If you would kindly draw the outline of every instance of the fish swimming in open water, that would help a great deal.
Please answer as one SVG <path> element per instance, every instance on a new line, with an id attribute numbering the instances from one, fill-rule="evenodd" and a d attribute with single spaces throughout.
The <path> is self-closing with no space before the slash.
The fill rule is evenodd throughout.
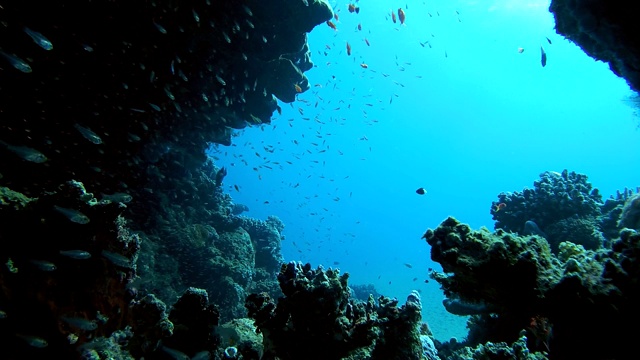
<path id="1" fill-rule="evenodd" d="M 24 73 L 30 73 L 32 72 L 32 68 L 22 59 L 14 55 L 12 55 L 0 50 L 0 55 L 1 55 L 15 68 L 20 71 Z"/>
<path id="2" fill-rule="evenodd" d="M 541 47 L 541 63 L 542 67 L 545 67 L 547 62 L 547 56 L 545 51 L 544 50 L 542 46 Z"/>
<path id="3" fill-rule="evenodd" d="M 31 37 L 34 42 L 39 46 L 46 50 L 52 50 L 53 46 L 50 40 L 49 40 L 44 36 L 40 33 L 32 30 L 27 27 L 24 27 L 24 31 L 27 35 Z"/>
<path id="4" fill-rule="evenodd" d="M 16 146 L 12 145 L 0 140 L 0 145 L 5 147 L 8 150 L 12 152 L 16 155 L 27 161 L 38 163 L 42 163 L 47 161 L 47 157 L 43 154 L 36 150 L 25 146 Z"/>

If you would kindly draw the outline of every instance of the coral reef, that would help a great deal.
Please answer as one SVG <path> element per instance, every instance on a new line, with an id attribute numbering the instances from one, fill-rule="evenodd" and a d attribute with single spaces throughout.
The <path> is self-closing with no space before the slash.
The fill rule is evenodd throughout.
<path id="1" fill-rule="evenodd" d="M 623 230 L 609 249 L 586 250 L 583 246 L 568 241 L 558 244 L 557 256 L 551 253 L 546 241 L 538 236 L 520 237 L 498 228 L 494 234 L 485 229 L 475 231 L 451 217 L 434 230 L 430 229 L 423 236 L 432 247 L 431 258 L 442 265 L 444 273 L 432 272 L 431 276 L 439 282 L 448 297 L 485 308 L 488 312 L 471 316 L 469 323 L 469 334 L 465 342 L 458 344 L 437 344 L 440 357 L 457 358 L 452 353 L 462 353 L 463 358 L 503 358 L 498 354 L 486 354 L 488 342 L 523 342 L 522 330 L 526 330 L 526 353 L 503 353 L 506 358 L 527 358 L 522 355 L 539 357 L 544 353 L 553 358 L 618 358 L 633 351 L 632 335 L 625 330 L 640 320 L 640 312 L 635 305 L 640 299 L 640 288 L 635 280 L 639 274 L 640 234 L 630 229 Z M 608 329 L 598 335 L 599 342 L 592 342 L 592 329 Z"/>
<path id="2" fill-rule="evenodd" d="M 380 297 L 377 304 L 371 295 L 366 303 L 352 299 L 347 285 L 348 274 L 340 275 L 338 270 L 320 268 L 313 270 L 310 265 L 292 262 L 283 265 L 278 276 L 279 283 L 284 296 L 276 302 L 266 293 L 252 294 L 247 298 L 246 304 L 249 314 L 264 337 L 265 359 L 301 359 L 420 359 L 426 356 L 428 345 L 424 350 L 420 331 L 421 311 L 422 307 L 418 293 L 414 292 L 408 297 L 405 305 L 397 308 L 398 300 Z"/>
<path id="3" fill-rule="evenodd" d="M 69 345 L 68 338 L 73 340 L 73 345 L 81 346 L 93 337 L 107 335 L 120 328 L 126 321 L 126 310 L 132 295 L 128 288 L 136 273 L 135 263 L 140 245 L 139 237 L 131 232 L 121 214 L 127 208 L 124 204 L 97 200 L 79 181 L 69 181 L 62 184 L 55 190 L 31 199 L 14 191 L 4 188 L 0 215 L 0 226 L 3 240 L 0 246 L 0 253 L 6 266 L 0 274 L 0 280 L 3 290 L 0 297 L 3 309 L 8 315 L 3 321 L 1 330 L 6 338 L 14 338 L 16 333 L 39 339 L 48 344 L 47 349 L 58 349 L 59 353 L 73 357 L 75 352 Z M 29 357 L 34 348 L 11 342 L 5 349 L 7 356 Z"/>
<path id="4" fill-rule="evenodd" d="M 473 231 L 466 225 L 449 216 L 436 230 L 427 230 L 424 237 L 431 247 L 431 258 L 441 264 L 444 272 L 454 274 L 450 276 L 434 273 L 434 279 L 441 283 L 447 297 L 454 295 L 464 301 L 475 302 L 482 301 L 493 306 L 497 312 L 506 312 L 513 308 L 514 304 L 519 304 L 524 308 L 533 308 L 541 294 L 549 290 L 560 278 L 559 263 L 552 255 L 546 241 L 537 236 L 521 237 L 498 229 L 494 235 L 484 228 L 478 231 Z"/>
<path id="5" fill-rule="evenodd" d="M 636 188 L 635 192 L 631 189 L 625 188 L 622 192 L 618 191 L 615 196 L 611 195 L 604 203 L 601 207 L 601 214 L 598 219 L 598 225 L 608 243 L 612 240 L 617 238 L 621 229 L 620 223 L 623 210 L 623 208 L 628 200 L 636 194 L 640 194 L 640 188 Z"/>
<path id="6" fill-rule="evenodd" d="M 581 234 L 571 238 L 587 248 L 594 249 L 602 246 L 603 239 L 597 227 L 598 219 L 601 214 L 602 198 L 598 190 L 593 188 L 586 175 L 579 174 L 565 170 L 561 173 L 547 171 L 540 175 L 540 180 L 534 181 L 534 189 L 525 188 L 522 192 L 506 193 L 500 193 L 497 201 L 492 203 L 491 212 L 492 216 L 495 221 L 495 228 L 524 235 L 532 233 L 530 229 L 533 225 L 526 226 L 533 223 L 538 231 L 533 232 L 545 237 L 549 241 L 552 251 L 556 252 L 558 244 L 563 241 L 570 240 L 565 237 L 569 234 Z"/>
<path id="7" fill-rule="evenodd" d="M 206 289 L 212 301 L 220 307 L 222 322 L 245 316 L 244 299 L 249 292 L 266 291 L 275 296 L 280 295 L 275 277 L 282 261 L 280 242 L 284 225 L 277 217 L 271 216 L 265 221 L 232 215 L 231 198 L 222 191 L 213 178 L 217 172 L 211 163 L 205 163 L 201 169 L 193 170 L 189 185 L 183 180 L 173 180 L 177 189 L 186 186 L 194 187 L 187 197 L 178 196 L 168 199 L 164 195 L 159 199 L 164 206 L 147 209 L 157 224 L 148 224 L 140 229 L 140 234 L 145 237 L 139 263 L 141 271 L 137 286 L 152 291 L 165 302 L 170 304 L 176 296 L 189 287 L 198 287 Z M 160 186 L 168 184 L 166 179 Z"/>
<path id="8" fill-rule="evenodd" d="M 351 291 L 351 296 L 359 300 L 363 301 L 367 301 L 370 295 L 375 299 L 376 299 L 383 295 L 379 293 L 375 288 L 373 284 L 366 284 L 362 285 L 356 284 L 354 285 L 350 285 L 349 287 Z"/>
<path id="9" fill-rule="evenodd" d="M 476 360 L 506 359 L 515 360 L 541 360 L 548 359 L 547 355 L 537 352 L 531 353 L 527 347 L 527 337 L 525 332 L 523 331 L 518 339 L 510 345 L 505 342 L 494 343 L 488 342 L 484 344 L 480 344 L 474 348 L 457 346 L 458 344 L 454 343 L 445 348 L 441 346 L 441 353 L 449 360 L 467 360 L 471 359 Z"/>
<path id="10" fill-rule="evenodd" d="M 602 198 L 598 190 L 593 188 L 586 175 L 579 174 L 564 170 L 560 173 L 546 171 L 540 175 L 540 180 L 534 181 L 533 189 L 525 188 L 522 192 L 506 193 L 500 193 L 497 201 L 492 204 L 491 214 L 496 222 L 494 227 L 508 231 L 518 233 L 522 232 L 525 222 L 529 220 L 534 221 L 544 232 L 546 227 L 560 220 L 575 216 L 582 218 L 593 218 L 600 214 L 599 208 L 602 202 Z M 499 203 L 507 205 L 502 209 L 496 210 Z"/>

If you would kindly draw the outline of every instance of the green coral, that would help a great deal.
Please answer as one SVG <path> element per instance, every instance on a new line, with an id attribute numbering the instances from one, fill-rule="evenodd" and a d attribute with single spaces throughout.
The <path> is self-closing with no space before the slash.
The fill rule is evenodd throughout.
<path id="1" fill-rule="evenodd" d="M 38 198 L 30 198 L 19 192 L 10 189 L 6 187 L 0 187 L 0 206 L 7 206 L 11 207 L 15 210 L 21 210 L 25 208 L 32 202 Z"/>

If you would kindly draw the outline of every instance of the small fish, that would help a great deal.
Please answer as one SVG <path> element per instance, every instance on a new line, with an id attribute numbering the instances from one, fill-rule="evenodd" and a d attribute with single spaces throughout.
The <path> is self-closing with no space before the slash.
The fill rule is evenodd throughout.
<path id="1" fill-rule="evenodd" d="M 370 43 L 368 39 L 366 37 L 364 40 L 367 46 L 370 46 Z"/>
<path id="2" fill-rule="evenodd" d="M 73 327 L 81 330 L 90 331 L 96 330 L 98 326 L 97 322 L 94 320 L 89 320 L 85 318 L 81 317 L 71 317 L 62 315 L 60 318 L 63 321 Z"/>
<path id="3" fill-rule="evenodd" d="M 23 340 L 30 346 L 38 348 L 44 348 L 48 346 L 48 345 L 47 341 L 39 337 L 20 334 L 16 334 L 17 337 Z"/>
<path id="4" fill-rule="evenodd" d="M 400 22 L 400 23 L 402 26 L 405 22 L 406 16 L 404 10 L 401 8 L 399 8 L 398 11 L 398 18 Z"/>
<path id="5" fill-rule="evenodd" d="M 394 13 L 392 9 L 391 14 L 391 15 L 393 23 L 397 23 L 397 21 L 396 17 L 395 12 Z"/>
<path id="6" fill-rule="evenodd" d="M 367 69 L 368 67 L 369 66 L 365 63 L 361 63 L 360 65 L 363 69 Z"/>
<path id="7" fill-rule="evenodd" d="M 4 52 L 0 50 L 0 55 L 1 55 L 6 58 L 6 59 L 12 66 L 18 70 L 19 70 L 24 73 L 30 73 L 32 72 L 32 68 L 22 59 L 14 55 L 9 54 Z"/>
<path id="8" fill-rule="evenodd" d="M 218 82 L 223 86 L 226 86 L 226 82 L 225 81 L 220 75 L 216 74 L 215 77 Z"/>
<path id="9" fill-rule="evenodd" d="M 86 139 L 94 144 L 98 144 L 96 145 L 102 144 L 102 139 L 94 132 L 90 129 L 82 126 L 76 123 L 75 125 L 74 123 L 74 128 Z"/>
<path id="10" fill-rule="evenodd" d="M 90 219 L 85 215 L 79 211 L 72 209 L 62 207 L 55 205 L 54 206 L 55 210 L 63 215 L 72 222 L 80 224 L 86 224 L 90 222 Z"/>
<path id="11" fill-rule="evenodd" d="M 243 4 L 242 6 L 244 11 L 245 11 L 246 14 L 252 17 L 253 15 L 253 14 L 250 8 L 247 6 Z"/>
<path id="12" fill-rule="evenodd" d="M 154 21 L 153 22 L 153 23 L 156 28 L 159 32 L 163 34 L 167 34 L 167 30 L 162 26 Z"/>
<path id="13" fill-rule="evenodd" d="M 404 263 L 404 266 L 408 268 L 413 268 L 413 266 L 409 263 Z"/>
<path id="14" fill-rule="evenodd" d="M 551 46 L 552 42 L 548 37 L 545 37 L 547 41 Z"/>
<path id="15" fill-rule="evenodd" d="M 42 163 L 47 161 L 47 157 L 43 154 L 36 150 L 35 149 L 23 146 L 17 146 L 11 145 L 5 142 L 0 140 L 0 144 L 18 156 L 27 161 L 38 163 Z"/>
<path id="16" fill-rule="evenodd" d="M 24 31 L 27 35 L 31 37 L 34 42 L 45 50 L 52 50 L 53 46 L 51 42 L 44 36 L 40 33 L 32 30 L 27 27 L 24 27 Z"/>
<path id="17" fill-rule="evenodd" d="M 505 208 L 506 208 L 507 205 L 504 203 L 500 203 L 494 208 L 494 212 L 497 212 Z"/>
<path id="18" fill-rule="evenodd" d="M 362 29 L 362 27 L 360 22 L 357 26 L 357 28 L 360 32 Z"/>
<path id="19" fill-rule="evenodd" d="M 54 264 L 48 261 L 38 260 L 33 260 L 34 259 L 30 260 L 30 262 L 42 271 L 46 271 L 48 272 L 56 270 L 57 268 Z"/>
<path id="20" fill-rule="evenodd" d="M 520 53 L 520 54 L 524 52 L 524 48 L 520 47 L 517 49 L 518 53 Z"/>
<path id="21" fill-rule="evenodd" d="M 75 259 L 82 260 L 91 258 L 91 254 L 89 252 L 82 250 L 63 250 L 59 251 L 59 253 L 64 256 Z"/>
<path id="22" fill-rule="evenodd" d="M 300 93 L 302 92 L 302 88 L 297 84 L 294 84 L 294 86 L 296 93 Z"/>
<path id="23" fill-rule="evenodd" d="M 545 67 L 547 62 L 547 57 L 546 53 L 543 48 L 542 46 L 540 47 L 541 51 L 541 63 L 542 67 Z"/>
<path id="24" fill-rule="evenodd" d="M 133 198 L 132 196 L 126 193 L 120 193 L 106 194 L 102 193 L 102 199 L 100 200 L 106 200 L 111 202 L 114 203 L 120 202 L 121 203 L 129 203 Z"/>
<path id="25" fill-rule="evenodd" d="M 530 221 L 526 221 L 524 226 L 523 235 L 537 235 L 542 237 L 547 238 L 547 236 L 537 225 L 534 221 L 528 220 Z"/>
<path id="26" fill-rule="evenodd" d="M 354 4 L 348 4 L 348 10 L 351 14 L 352 13 L 354 12 L 359 13 L 359 7 L 358 7 Z"/>
<path id="27" fill-rule="evenodd" d="M 235 190 L 239 192 L 239 188 L 238 185 L 233 185 L 235 189 Z"/>
<path id="28" fill-rule="evenodd" d="M 208 360 L 212 359 L 212 356 L 210 352 L 206 350 L 200 352 L 195 354 L 191 359 L 192 360 Z"/>
<path id="29" fill-rule="evenodd" d="M 125 268 L 131 268 L 133 267 L 132 260 L 123 255 L 113 252 L 105 250 L 104 249 L 101 253 L 101 254 L 112 263 L 117 266 Z"/>
<path id="30" fill-rule="evenodd" d="M 332 29 L 337 31 L 337 27 L 336 26 L 332 21 L 328 20 L 327 22 L 326 20 L 326 24 L 331 28 L 332 28 Z"/>
<path id="31" fill-rule="evenodd" d="M 347 55 L 350 56 L 351 54 L 351 47 L 349 43 L 347 42 L 346 41 L 346 45 Z"/>
<path id="32" fill-rule="evenodd" d="M 425 188 L 421 187 L 416 190 L 416 193 L 420 195 L 423 195 L 427 193 L 427 190 Z"/>

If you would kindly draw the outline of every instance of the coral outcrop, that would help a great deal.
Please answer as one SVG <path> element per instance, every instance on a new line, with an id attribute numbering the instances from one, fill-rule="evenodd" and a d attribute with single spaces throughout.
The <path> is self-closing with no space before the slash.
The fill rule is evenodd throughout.
<path id="1" fill-rule="evenodd" d="M 497 201 L 493 202 L 491 209 L 492 216 L 495 221 L 495 228 L 524 235 L 534 233 L 545 237 L 549 242 L 552 251 L 556 252 L 558 244 L 569 239 L 565 237 L 569 234 L 579 234 L 588 236 L 575 236 L 570 238 L 589 249 L 596 249 L 602 246 L 603 238 L 597 225 L 603 203 L 601 193 L 589 183 L 586 175 L 565 170 L 561 173 L 546 171 L 540 175 L 540 180 L 534 181 L 534 189 L 526 188 L 520 192 L 499 193 Z M 530 224 L 541 231 L 532 232 L 526 228 Z"/>
<path id="2" fill-rule="evenodd" d="M 457 359 L 452 352 L 473 354 L 473 358 L 496 358 L 497 354 L 481 355 L 489 350 L 488 342 L 522 343 L 507 358 L 523 358 L 516 353 L 555 358 L 619 358 L 634 350 L 632 335 L 625 330 L 640 320 L 640 312 L 635 304 L 640 300 L 640 288 L 635 280 L 639 276 L 638 255 L 640 251 L 640 235 L 633 230 L 624 229 L 609 249 L 586 250 L 583 246 L 568 241 L 558 244 L 557 256 L 552 253 L 544 239 L 536 235 L 522 237 L 498 228 L 494 234 L 483 228 L 476 232 L 453 218 L 448 218 L 437 228 L 427 230 L 424 237 L 432 247 L 431 258 L 442 265 L 444 272 L 433 272 L 431 276 L 441 285 L 446 295 L 471 309 L 482 309 L 469 318 L 470 332 L 465 342 L 460 344 L 439 344 L 440 356 Z M 592 329 L 608 329 L 600 334 L 596 343 L 592 341 Z M 484 344 L 481 348 L 470 350 L 462 347 L 475 347 Z M 525 342 L 530 352 L 522 353 Z M 526 339 L 522 337 L 522 330 L 526 330 Z"/>
<path id="3" fill-rule="evenodd" d="M 382 297 L 376 302 L 371 295 L 366 303 L 349 298 L 350 292 L 347 285 L 348 274 L 340 275 L 339 270 L 318 268 L 314 270 L 310 265 L 292 262 L 282 266 L 278 278 L 284 297 L 275 302 L 267 293 L 251 294 L 247 299 L 246 304 L 249 314 L 264 337 L 264 349 L 266 358 L 298 359 L 422 359 L 428 347 L 423 350 L 423 341 L 420 331 L 421 311 L 422 307 L 418 293 L 414 292 L 408 297 L 405 305 L 398 307 L 398 300 Z"/>

